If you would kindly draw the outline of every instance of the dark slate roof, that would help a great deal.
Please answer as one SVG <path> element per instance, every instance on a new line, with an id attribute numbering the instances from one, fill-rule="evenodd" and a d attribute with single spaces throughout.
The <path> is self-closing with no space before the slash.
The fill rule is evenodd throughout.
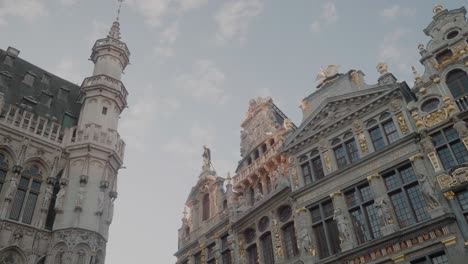
<path id="1" fill-rule="evenodd" d="M 12 104 L 18 106 L 27 106 L 26 109 L 36 115 L 52 119 L 61 125 L 65 115 L 73 117 L 77 120 L 79 116 L 81 105 L 78 101 L 80 86 L 79 86 L 50 73 L 6 51 L 0 49 L 0 92 L 4 94 L 5 108 Z M 35 76 L 32 86 L 28 85 L 23 82 L 24 78 L 27 73 L 31 74 Z M 50 106 L 46 105 L 51 97 Z M 49 80 L 44 82 L 44 76 Z M 6 59 L 7 56 L 11 57 Z"/>

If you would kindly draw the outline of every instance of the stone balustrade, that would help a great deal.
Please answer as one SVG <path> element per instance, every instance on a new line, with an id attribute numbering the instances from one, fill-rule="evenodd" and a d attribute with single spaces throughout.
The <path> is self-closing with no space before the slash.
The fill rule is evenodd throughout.
<path id="1" fill-rule="evenodd" d="M 95 76 L 89 77 L 84 79 L 82 86 L 83 87 L 102 86 L 109 87 L 121 93 L 123 97 L 123 98 L 127 98 L 128 94 L 127 90 L 122 82 L 106 75 L 97 75 Z"/>

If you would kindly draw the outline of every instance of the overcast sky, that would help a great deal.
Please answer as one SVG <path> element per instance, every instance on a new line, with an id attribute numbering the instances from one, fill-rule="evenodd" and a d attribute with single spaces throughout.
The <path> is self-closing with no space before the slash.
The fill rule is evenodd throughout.
<path id="1" fill-rule="evenodd" d="M 107 250 L 107 263 L 117 264 L 136 263 L 175 263 L 173 255 L 177 248 L 177 230 L 180 226 L 184 203 L 191 187 L 196 183 L 201 165 L 202 144 L 208 145 L 212 150 L 213 163 L 219 175 L 225 176 L 228 171 L 234 171 L 239 155 L 240 123 L 250 98 L 260 96 L 272 96 L 276 104 L 297 124 L 301 119 L 299 101 L 315 90 L 315 78 L 320 67 L 335 64 L 341 65 L 340 71 L 345 72 L 351 69 L 362 70 L 366 75 L 366 83 L 375 83 L 378 75 L 374 67 L 381 61 L 388 63 L 390 72 L 412 85 L 411 65 L 415 65 L 421 71 L 417 46 L 419 42 L 427 43 L 428 39 L 421 30 L 431 22 L 433 6 L 440 1 L 446 8 L 456 8 L 467 4 L 468 0 L 435 1 L 431 0 L 395 1 L 251 0 L 127 0 L 123 7 L 121 19 L 122 40 L 127 43 L 132 53 L 130 64 L 122 78 L 129 92 L 129 107 L 122 116 L 120 130 L 127 143 L 125 167 L 119 174 L 119 192 Z M 115 16 L 117 0 L 0 0 L 0 48 L 15 47 L 21 51 L 20 57 L 70 81 L 81 84 L 82 79 L 92 73 L 93 65 L 88 59 L 94 41 L 106 35 Z"/>

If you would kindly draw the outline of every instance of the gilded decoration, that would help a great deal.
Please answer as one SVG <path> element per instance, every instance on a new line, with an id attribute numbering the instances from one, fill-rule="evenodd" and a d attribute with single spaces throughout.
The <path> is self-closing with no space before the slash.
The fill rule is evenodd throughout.
<path id="1" fill-rule="evenodd" d="M 357 71 L 353 71 L 351 74 L 351 78 L 354 84 L 359 91 L 361 88 L 361 81 L 359 77 L 359 75 Z"/>
<path id="2" fill-rule="evenodd" d="M 456 62 L 461 58 L 468 49 L 468 47 L 465 43 L 465 45 L 457 47 L 455 47 L 453 51 L 453 55 L 450 57 L 444 57 L 442 61 L 439 63 L 438 63 L 434 60 L 432 60 L 432 63 L 435 69 L 439 70 L 441 68 L 451 63 Z"/>
<path id="3" fill-rule="evenodd" d="M 381 178 L 381 175 L 379 173 L 375 173 L 367 177 L 367 179 L 369 182 L 373 180 L 373 179 L 377 179 Z"/>
<path id="4" fill-rule="evenodd" d="M 407 134 L 409 130 L 404 117 L 402 112 L 398 112 L 396 115 L 398 124 L 402 133 L 405 134 Z"/>
<path id="5" fill-rule="evenodd" d="M 368 152 L 368 148 L 366 138 L 363 132 L 359 132 L 361 133 L 358 133 L 358 139 L 361 150 L 363 154 L 367 154 Z"/>
<path id="6" fill-rule="evenodd" d="M 454 114 L 456 112 L 456 108 L 453 103 L 451 99 L 450 98 L 445 96 L 445 97 L 442 98 L 446 109 L 447 109 L 448 113 L 450 116 Z"/>
<path id="7" fill-rule="evenodd" d="M 280 234 L 280 229 L 277 220 L 273 220 L 274 233 L 275 241 L 275 255 L 279 257 L 282 257 L 283 255 L 282 248 L 282 244 Z"/>
<path id="8" fill-rule="evenodd" d="M 427 153 L 429 160 L 430 160 L 433 167 L 435 171 L 440 171 L 442 169 L 437 156 L 436 152 L 432 152 L 428 154 Z"/>
<path id="9" fill-rule="evenodd" d="M 423 159 L 424 157 L 424 155 L 420 153 L 414 155 L 410 157 L 409 156 L 409 160 L 412 162 L 414 162 L 414 160 L 419 159 Z"/>
<path id="10" fill-rule="evenodd" d="M 442 175 L 437 176 L 437 181 L 441 189 L 444 189 L 456 186 L 462 184 L 460 183 L 468 182 L 468 169 L 467 167 L 463 167 L 457 169 L 451 173 L 451 175 L 442 174 Z"/>
<path id="11" fill-rule="evenodd" d="M 448 118 L 448 113 L 446 109 L 445 108 L 441 108 L 441 109 L 436 110 L 423 117 L 423 120 L 426 127 L 432 127 L 444 121 Z"/>
<path id="12" fill-rule="evenodd" d="M 294 166 L 292 169 L 291 167 L 291 173 L 293 181 L 293 184 L 295 188 L 298 188 L 299 186 L 299 178 L 297 174 L 297 170 Z"/>
<path id="13" fill-rule="evenodd" d="M 332 171 L 331 162 L 329 155 L 329 153 L 327 149 L 324 153 L 323 151 L 323 155 L 327 171 L 328 172 L 330 173 Z"/>
<path id="14" fill-rule="evenodd" d="M 416 110 L 412 111 L 412 116 L 415 122 L 417 129 L 419 130 L 424 128 L 424 123 L 423 121 Z"/>
<path id="15" fill-rule="evenodd" d="M 449 191 L 444 193 L 444 197 L 448 200 L 453 200 L 455 196 L 455 193 L 453 191 Z"/>
<path id="16" fill-rule="evenodd" d="M 451 236 L 445 239 L 441 240 L 441 243 L 445 245 L 446 246 L 448 246 L 456 244 L 456 236 Z"/>

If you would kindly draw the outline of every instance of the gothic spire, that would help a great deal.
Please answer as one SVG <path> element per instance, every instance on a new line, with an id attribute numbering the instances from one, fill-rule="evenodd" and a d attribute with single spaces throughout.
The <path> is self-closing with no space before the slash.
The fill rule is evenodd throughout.
<path id="1" fill-rule="evenodd" d="M 119 22 L 121 10 L 122 4 L 124 0 L 118 0 L 119 4 L 118 10 L 117 11 L 117 15 L 115 20 L 112 25 L 108 35 L 109 38 L 120 40 L 120 24 Z"/>

